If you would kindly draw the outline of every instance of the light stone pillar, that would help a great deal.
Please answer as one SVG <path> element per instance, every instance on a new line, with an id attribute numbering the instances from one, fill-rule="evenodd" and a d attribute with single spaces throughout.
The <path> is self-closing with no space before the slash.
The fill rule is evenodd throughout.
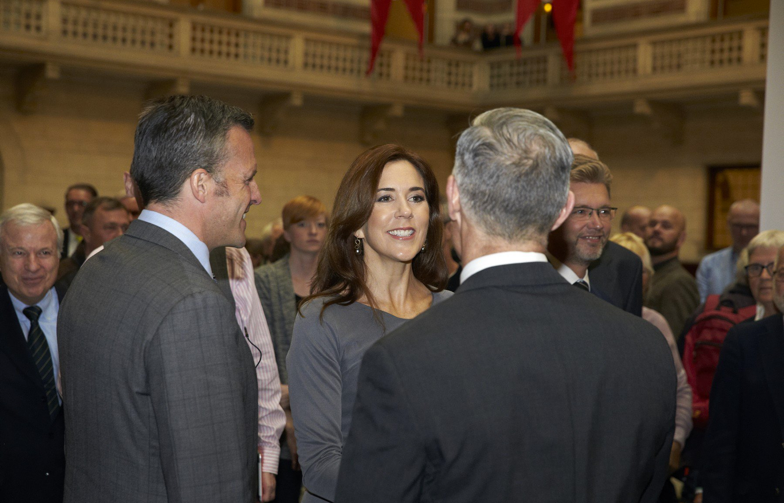
<path id="1" fill-rule="evenodd" d="M 764 124 L 761 190 L 761 223 L 760 230 L 775 229 L 784 230 L 784 52 L 778 49 L 784 47 L 784 1 L 775 0 L 771 1 L 768 40 L 768 52 Z"/>

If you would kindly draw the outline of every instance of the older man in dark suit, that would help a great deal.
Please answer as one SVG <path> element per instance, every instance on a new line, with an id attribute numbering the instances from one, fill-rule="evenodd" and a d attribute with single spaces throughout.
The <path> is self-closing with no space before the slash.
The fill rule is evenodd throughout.
<path id="1" fill-rule="evenodd" d="M 47 211 L 30 204 L 21 204 L 6 211 L 0 218 L 0 269 L 4 283 L 0 288 L 0 501 L 9 502 L 53 503 L 62 501 L 64 473 L 64 426 L 62 404 L 57 389 L 59 363 L 56 333 L 57 315 L 64 290 L 53 288 L 63 236 L 56 220 Z"/>
<path id="2" fill-rule="evenodd" d="M 447 184 L 449 212 L 458 227 L 465 264 L 460 287 L 452 298 L 435 306 L 376 343 L 364 356 L 351 430 L 344 449 L 336 502 L 506 502 L 526 500 L 600 502 L 656 501 L 664 481 L 673 437 L 676 381 L 671 353 L 660 333 L 648 323 L 570 285 L 546 262 L 547 235 L 570 215 L 575 200 L 568 183 L 572 154 L 564 137 L 550 121 L 528 110 L 496 109 L 480 115 L 458 141 L 454 172 Z"/>
<path id="3" fill-rule="evenodd" d="M 253 502 L 257 430 L 257 390 L 253 359 L 236 320 L 232 304 L 213 279 L 209 251 L 221 246 L 243 246 L 246 211 L 260 202 L 251 129 L 254 121 L 248 113 L 206 97 L 174 96 L 154 102 L 144 111 L 137 128 L 131 174 L 141 194 L 145 209 L 124 235 L 112 241 L 84 265 L 74 281 L 60 313 L 58 332 L 62 358 L 63 394 L 67 403 L 65 503 L 134 502 Z"/>
<path id="4" fill-rule="evenodd" d="M 710 421 L 702 448 L 702 466 L 700 477 L 704 490 L 704 501 L 712 503 L 734 503 L 749 502 L 760 503 L 784 501 L 784 319 L 780 313 L 753 323 L 742 323 L 730 330 L 724 342 L 710 395 Z M 774 301 L 780 311 L 784 313 L 784 247 L 779 252 L 773 275 L 775 288 Z"/>

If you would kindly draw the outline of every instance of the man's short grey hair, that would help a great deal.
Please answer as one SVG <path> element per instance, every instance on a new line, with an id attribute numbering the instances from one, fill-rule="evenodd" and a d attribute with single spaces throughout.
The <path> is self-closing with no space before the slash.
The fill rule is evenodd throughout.
<path id="1" fill-rule="evenodd" d="M 573 155 L 566 138 L 554 124 L 543 116 L 528 110 L 512 108 L 500 108 L 483 113 L 474 120 L 472 126 L 462 133 L 457 144 L 454 174 L 460 193 L 461 205 L 476 224 L 488 235 L 499 237 L 510 242 L 533 241 L 546 245 L 548 234 L 568 198 L 570 174 Z"/>
<path id="2" fill-rule="evenodd" d="M 64 238 L 63 232 L 54 216 L 49 212 L 35 205 L 28 203 L 24 203 L 15 206 L 5 211 L 0 217 L 0 245 L 2 245 L 4 240 L 5 228 L 10 222 L 22 227 L 29 226 L 36 226 L 46 222 L 51 222 L 54 227 L 57 238 L 57 246 L 58 254 L 62 247 Z"/>

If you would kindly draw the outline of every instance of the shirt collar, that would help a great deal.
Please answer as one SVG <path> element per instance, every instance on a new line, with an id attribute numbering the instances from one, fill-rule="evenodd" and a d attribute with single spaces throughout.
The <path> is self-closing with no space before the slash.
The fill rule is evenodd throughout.
<path id="1" fill-rule="evenodd" d="M 144 209 L 137 219 L 159 227 L 173 235 L 186 245 L 211 277 L 213 276 L 209 260 L 209 250 L 205 244 L 189 229 L 178 221 L 160 213 L 148 209 Z"/>
<path id="2" fill-rule="evenodd" d="M 543 253 L 535 252 L 509 251 L 485 255 L 471 261 L 463 268 L 460 278 L 460 284 L 464 283 L 469 277 L 487 268 L 512 264 L 538 262 L 547 262 L 547 258 Z"/>
<path id="3" fill-rule="evenodd" d="M 33 305 L 40 307 L 42 311 L 41 317 L 45 317 L 50 310 L 56 305 L 55 302 L 56 293 L 54 288 L 51 288 L 39 302 Z M 30 307 L 13 295 L 10 290 L 8 292 L 12 303 L 16 312 L 20 315 L 24 316 L 23 311 L 25 308 Z"/>
<path id="4" fill-rule="evenodd" d="M 558 259 L 548 252 L 547 257 L 550 263 L 563 278 L 571 284 L 583 281 L 587 284 L 590 292 L 590 286 L 589 271 L 586 269 L 585 277 L 581 278 L 569 267 L 565 264 L 561 263 Z"/>

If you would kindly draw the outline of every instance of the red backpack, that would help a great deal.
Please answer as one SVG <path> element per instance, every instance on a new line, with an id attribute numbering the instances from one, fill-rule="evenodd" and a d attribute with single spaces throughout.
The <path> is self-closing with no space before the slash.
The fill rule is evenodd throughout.
<path id="1" fill-rule="evenodd" d="M 756 315 L 756 305 L 747 306 L 738 310 L 731 299 L 725 299 L 720 302 L 720 295 L 709 295 L 706 300 L 704 309 L 698 316 L 686 335 L 682 361 L 693 396 L 692 405 L 694 427 L 703 429 L 707 426 L 709 417 L 709 397 L 713 379 L 717 367 L 722 346 L 728 332 L 733 326 Z"/>

